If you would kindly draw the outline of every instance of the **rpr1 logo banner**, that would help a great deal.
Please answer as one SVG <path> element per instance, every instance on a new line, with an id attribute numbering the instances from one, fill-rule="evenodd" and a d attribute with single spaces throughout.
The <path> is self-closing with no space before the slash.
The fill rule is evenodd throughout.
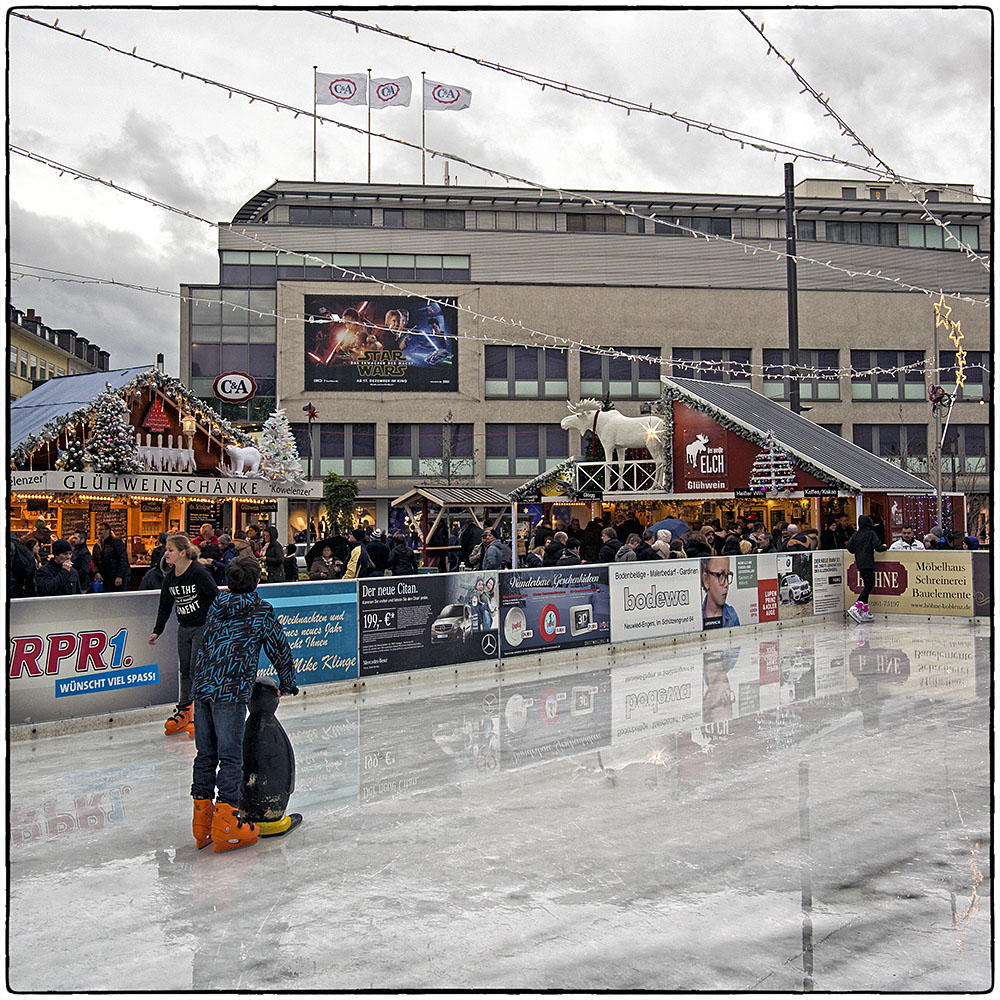
<path id="1" fill-rule="evenodd" d="M 358 629 L 357 586 L 354 581 L 326 581 L 310 583 L 287 583 L 262 585 L 258 592 L 263 599 L 272 605 L 289 641 L 295 662 L 296 681 L 297 685 L 356 679 L 358 675 Z M 262 650 L 258 670 L 276 678 L 276 673 Z"/>
<path id="2" fill-rule="evenodd" d="M 490 571 L 412 576 L 364 578 L 358 582 L 360 629 L 360 662 L 361 676 L 482 660 L 497 660 L 499 649 L 497 634 L 497 573 Z"/>
<path id="3" fill-rule="evenodd" d="M 159 603 L 159 592 L 130 593 L 18 599 L 10 602 L 8 661 L 9 720 L 13 724 L 41 722 L 96 715 L 159 704 L 174 704 L 178 696 L 178 669 L 175 615 L 171 617 L 154 647 L 147 644 Z"/>
<path id="4" fill-rule="evenodd" d="M 632 562 L 608 565 L 608 572 L 611 607 L 611 642 L 619 642 L 660 637 L 702 631 L 700 602 L 700 565 L 698 560 L 672 560 Z"/>
<path id="5" fill-rule="evenodd" d="M 500 574 L 500 629 L 501 651 L 504 656 L 606 643 L 610 640 L 610 601 L 607 565 L 586 565 L 560 568 L 556 567 L 504 572 Z"/>

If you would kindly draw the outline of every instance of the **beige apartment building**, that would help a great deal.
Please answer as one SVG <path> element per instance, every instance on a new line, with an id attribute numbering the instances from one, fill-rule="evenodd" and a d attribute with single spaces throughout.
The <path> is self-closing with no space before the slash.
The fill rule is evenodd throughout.
<path id="1" fill-rule="evenodd" d="M 532 189 L 278 181 L 251 198 L 220 233 L 219 279 L 182 285 L 181 378 L 231 419 L 257 424 L 276 406 L 285 406 L 315 476 L 331 470 L 358 479 L 369 514 L 384 525 L 390 500 L 420 482 L 478 485 L 506 491 L 587 447 L 578 433 L 560 429 L 568 400 L 605 397 L 630 416 L 660 395 L 660 373 L 748 385 L 770 399 L 789 399 L 785 236 L 785 197 L 593 191 L 586 202 Z M 920 189 L 933 217 L 902 186 L 810 178 L 796 188 L 800 397 L 805 417 L 932 482 L 938 441 L 927 390 L 939 382 L 954 399 L 943 458 L 944 488 L 983 495 L 990 484 L 990 274 L 981 260 L 991 249 L 991 207 L 964 184 Z M 252 400 L 220 403 L 212 387 L 226 371 L 251 374 L 258 390 Z M 943 290 L 964 338 L 957 346 L 938 328 L 936 361 L 934 301 Z M 964 384 L 956 386 L 956 350 L 965 350 Z M 307 428 L 305 408 L 312 406 L 318 418 Z"/>

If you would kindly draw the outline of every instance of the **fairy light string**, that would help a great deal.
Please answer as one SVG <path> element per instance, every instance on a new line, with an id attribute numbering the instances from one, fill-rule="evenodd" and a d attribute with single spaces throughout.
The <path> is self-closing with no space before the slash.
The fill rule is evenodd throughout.
<path id="1" fill-rule="evenodd" d="M 989 259 L 979 254 L 960 240 L 943 220 L 934 215 L 928 206 L 924 193 L 900 175 L 879 156 L 833 108 L 828 97 L 817 90 L 794 66 L 794 59 L 789 60 L 764 32 L 764 21 L 758 26 L 743 9 L 739 12 L 768 45 L 768 56 L 772 53 L 786 65 L 803 88 L 799 93 L 808 93 L 825 111 L 824 117 L 831 117 L 840 129 L 841 134 L 853 140 L 853 144 L 860 147 L 881 169 L 883 179 L 891 179 L 903 186 L 923 210 L 923 218 L 941 228 L 969 259 L 981 264 L 989 272 L 991 268 Z"/>
<path id="2" fill-rule="evenodd" d="M 71 37 L 96 44 L 110 52 L 116 52 L 177 74 L 183 79 L 190 78 L 227 91 L 230 98 L 235 93 L 248 98 L 251 104 L 256 102 L 293 113 L 295 117 L 315 118 L 320 124 L 327 123 L 360 135 L 370 136 L 436 157 L 441 157 L 502 179 L 507 183 L 519 183 L 543 193 L 548 190 L 565 200 L 571 200 L 595 207 L 605 208 L 623 215 L 668 225 L 693 237 L 740 247 L 747 254 L 763 253 L 782 261 L 793 258 L 798 264 L 810 264 L 855 278 L 864 278 L 892 284 L 906 291 L 920 292 L 930 297 L 939 292 L 905 282 L 881 271 L 853 269 L 799 254 L 791 255 L 767 245 L 756 246 L 730 237 L 698 231 L 671 218 L 661 219 L 654 213 L 646 215 L 628 205 L 624 207 L 606 199 L 595 198 L 593 194 L 556 186 L 480 164 L 454 153 L 437 149 L 326 117 L 211 78 L 137 55 L 134 47 L 131 52 L 58 27 L 47 23 L 18 12 L 13 15 L 43 27 L 54 29 Z M 127 194 L 127 190 L 104 180 L 66 167 L 59 167 L 62 171 L 72 173 L 77 177 L 105 184 Z M 10 144 L 9 150 L 49 163 L 53 162 Z M 982 300 L 963 296 L 954 291 L 949 297 L 978 304 L 987 304 Z M 192 213 L 170 208 L 180 214 L 192 217 Z M 145 196 L 137 196 L 153 204 L 158 204 Z M 246 236 L 245 230 L 234 230 Z"/>

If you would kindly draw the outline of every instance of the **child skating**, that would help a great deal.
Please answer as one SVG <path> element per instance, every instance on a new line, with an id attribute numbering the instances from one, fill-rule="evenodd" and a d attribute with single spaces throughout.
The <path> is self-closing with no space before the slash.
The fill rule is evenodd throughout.
<path id="1" fill-rule="evenodd" d="M 886 545 L 881 542 L 874 528 L 872 518 L 867 515 L 860 515 L 858 522 L 858 530 L 846 543 L 846 549 L 855 555 L 855 565 L 863 587 L 856 603 L 848 609 L 848 615 L 856 622 L 870 622 L 874 619 L 869 610 L 868 600 L 875 583 L 875 552 L 887 551 Z"/>

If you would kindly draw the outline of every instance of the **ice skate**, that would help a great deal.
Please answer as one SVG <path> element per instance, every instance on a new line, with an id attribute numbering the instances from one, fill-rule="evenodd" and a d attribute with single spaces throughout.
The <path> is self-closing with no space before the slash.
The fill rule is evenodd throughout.
<path id="1" fill-rule="evenodd" d="M 199 850 L 212 843 L 211 829 L 213 824 L 214 810 L 214 802 L 210 799 L 194 799 L 192 826 L 192 832 L 196 842 L 196 846 Z"/>
<path id="2" fill-rule="evenodd" d="M 236 808 L 225 802 L 217 802 L 210 831 L 213 843 L 213 852 L 221 852 L 251 845 L 257 842 L 260 833 L 252 822 L 240 819 Z"/>
<path id="3" fill-rule="evenodd" d="M 165 735 L 175 735 L 186 731 L 189 725 L 193 726 L 193 703 L 189 703 L 185 704 L 178 704 L 174 712 L 164 725 L 164 729 Z"/>
<path id="4" fill-rule="evenodd" d="M 864 623 L 865 619 L 863 618 L 861 610 L 859 606 L 856 604 L 849 607 L 847 613 L 856 623 Z"/>

